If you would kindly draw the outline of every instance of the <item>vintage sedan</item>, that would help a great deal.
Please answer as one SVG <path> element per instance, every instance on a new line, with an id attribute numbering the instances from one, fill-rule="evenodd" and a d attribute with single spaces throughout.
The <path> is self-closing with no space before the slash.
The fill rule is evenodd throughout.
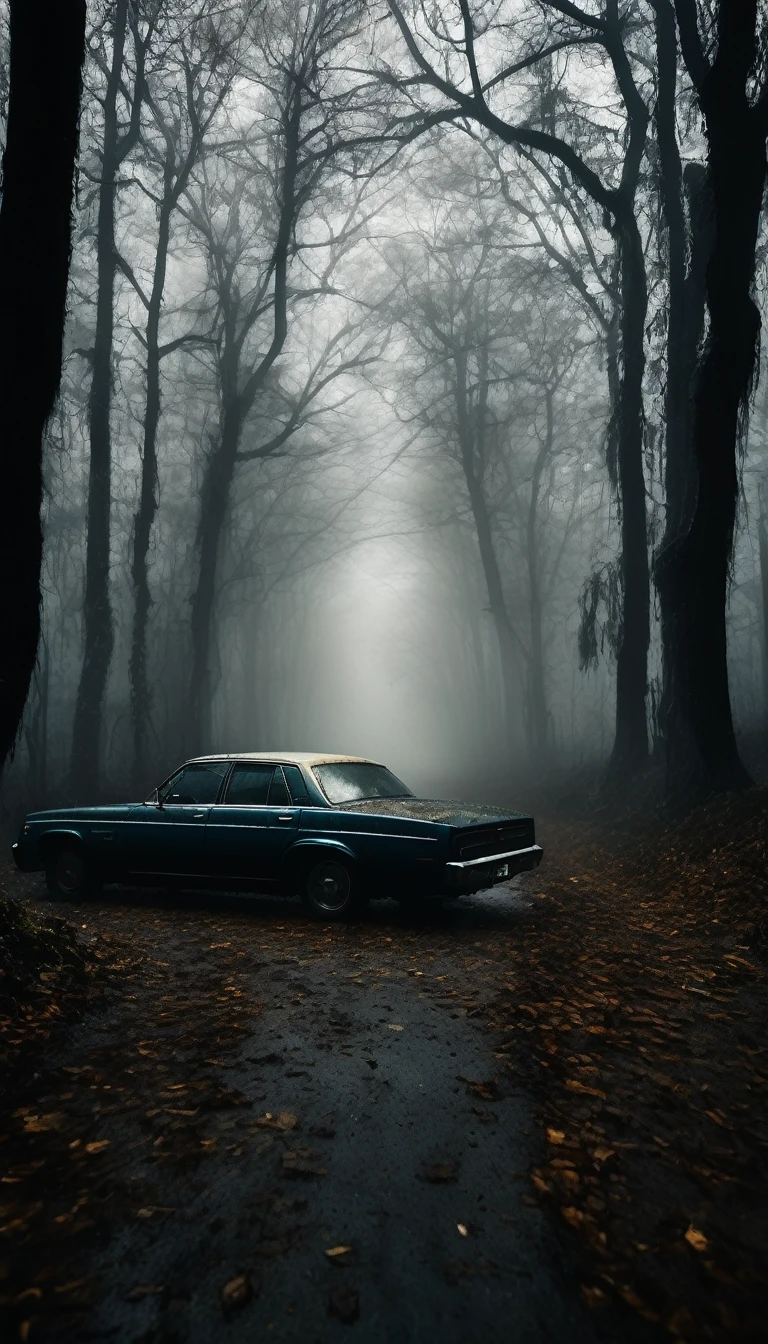
<path id="1" fill-rule="evenodd" d="M 28 814 L 13 850 L 15 861 L 24 872 L 45 871 L 49 891 L 55 896 L 74 899 L 95 894 L 108 882 L 299 893 L 313 912 L 326 919 L 343 918 L 371 896 L 392 896 L 404 903 L 477 892 L 537 866 L 541 859 L 532 817 L 491 807 L 418 799 L 384 766 L 368 759 L 339 755 L 275 752 L 207 756 L 190 760 L 170 776 L 142 803 L 54 810 Z"/>

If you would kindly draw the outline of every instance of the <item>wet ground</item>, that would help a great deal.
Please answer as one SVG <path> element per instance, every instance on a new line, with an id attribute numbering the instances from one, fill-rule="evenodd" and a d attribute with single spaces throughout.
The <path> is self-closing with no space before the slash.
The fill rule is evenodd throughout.
<path id="1" fill-rule="evenodd" d="M 481 1341 L 581 1343 L 598 1338 L 554 1228 L 530 1195 L 528 1171 L 541 1158 L 529 1097 L 497 1039 L 483 1024 L 483 997 L 489 969 L 503 974 L 504 948 L 528 916 L 534 888 L 524 879 L 419 919 L 388 902 L 374 904 L 365 918 L 343 927 L 312 922 L 298 902 L 110 890 L 95 904 L 56 907 L 79 925 L 110 970 L 106 999 L 54 1047 L 16 1101 L 4 1152 L 3 1218 L 14 1294 L 10 1338 L 134 1341 L 138 1344 L 250 1340 L 327 1341 L 352 1335 L 367 1342 L 471 1344 Z M 23 880 L 24 900 L 44 905 L 42 883 Z"/>

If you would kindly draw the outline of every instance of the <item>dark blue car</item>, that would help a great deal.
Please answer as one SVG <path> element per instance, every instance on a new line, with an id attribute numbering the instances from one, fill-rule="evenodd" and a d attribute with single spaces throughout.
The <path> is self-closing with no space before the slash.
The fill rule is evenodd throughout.
<path id="1" fill-rule="evenodd" d="M 531 817 L 490 807 L 418 799 L 384 766 L 362 758 L 324 754 L 277 752 L 201 757 L 185 763 L 142 803 L 53 810 L 28 814 L 12 852 L 22 871 L 44 871 L 51 894 L 71 899 L 96 894 L 105 882 L 299 893 L 316 914 L 329 919 L 344 917 L 370 896 L 391 896 L 404 902 L 476 892 L 537 866 L 542 856 Z"/>

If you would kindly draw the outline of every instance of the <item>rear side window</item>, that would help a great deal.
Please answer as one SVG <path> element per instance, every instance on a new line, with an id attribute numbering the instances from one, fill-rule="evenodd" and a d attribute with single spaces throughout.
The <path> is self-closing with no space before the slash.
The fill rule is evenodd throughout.
<path id="1" fill-rule="evenodd" d="M 296 765 L 284 765 L 283 770 L 290 794 L 291 799 L 294 804 L 309 804 L 311 800 L 301 770 Z"/>
<path id="2" fill-rule="evenodd" d="M 280 807 L 288 805 L 291 801 L 284 777 L 282 768 L 277 765 L 269 788 L 268 801 L 270 805 Z"/>
<path id="3" fill-rule="evenodd" d="M 243 763 L 234 766 L 225 797 L 225 803 L 231 805 L 267 805 L 269 790 L 275 771 L 275 765 Z"/>

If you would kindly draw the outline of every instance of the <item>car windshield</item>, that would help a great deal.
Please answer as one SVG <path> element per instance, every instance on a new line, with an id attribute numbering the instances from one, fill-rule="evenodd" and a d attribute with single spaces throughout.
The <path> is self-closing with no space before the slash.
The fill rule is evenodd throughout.
<path id="1" fill-rule="evenodd" d="M 385 767 L 371 763 L 340 762 L 314 766 L 313 770 L 328 800 L 334 805 L 352 801 L 382 798 L 412 797 L 411 791 Z"/>

